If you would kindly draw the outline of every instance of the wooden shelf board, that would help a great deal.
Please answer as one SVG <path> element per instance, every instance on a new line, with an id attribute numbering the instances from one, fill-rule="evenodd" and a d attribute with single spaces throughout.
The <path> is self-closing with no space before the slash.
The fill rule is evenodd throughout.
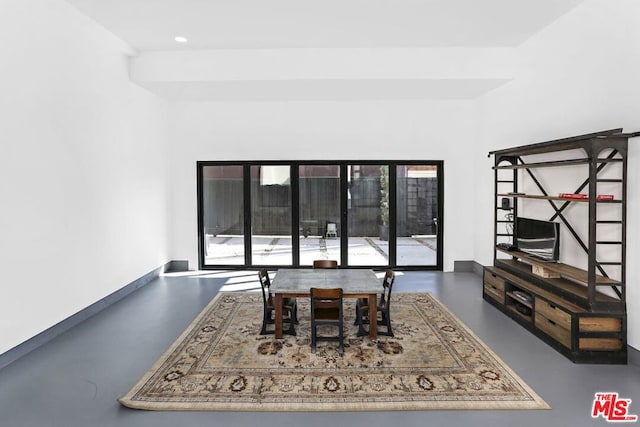
<path id="1" fill-rule="evenodd" d="M 586 302 L 588 301 L 588 287 L 563 278 L 540 278 L 555 288 L 569 294 L 574 295 Z M 520 261 L 514 260 L 501 260 L 496 261 L 518 271 L 526 274 L 531 277 L 536 277 L 531 271 L 530 266 Z M 620 302 L 618 299 L 596 291 L 596 300 L 601 302 L 616 303 Z M 552 293 L 549 293 L 550 298 L 558 299 L 556 295 L 554 298 Z"/>
<path id="2" fill-rule="evenodd" d="M 517 302 L 529 308 L 533 309 L 533 307 L 532 303 L 528 303 L 524 301 L 519 298 L 512 292 L 507 292 L 507 294 L 512 300 Z"/>
<path id="3" fill-rule="evenodd" d="M 518 287 L 529 292 L 530 293 L 539 296 L 560 306 L 572 313 L 581 313 L 586 310 L 568 301 L 564 300 L 557 295 L 532 284 L 524 279 L 504 270 L 496 271 L 494 267 L 486 267 L 491 271 L 497 275 L 504 278 Z"/>
<path id="4" fill-rule="evenodd" d="M 510 165 L 495 166 L 494 169 L 499 170 L 528 169 L 534 168 L 553 167 L 558 167 L 563 166 L 585 164 L 589 163 L 589 159 L 585 158 L 577 158 L 579 159 L 574 159 L 554 161 L 545 162 L 525 163 L 521 163 Z"/>
<path id="5" fill-rule="evenodd" d="M 499 197 L 505 197 L 524 198 L 529 199 L 548 200 L 568 202 L 572 202 L 585 203 L 589 202 L 589 198 L 583 199 L 579 199 L 567 198 L 555 196 L 534 195 L 526 194 L 519 194 L 501 193 L 496 195 Z M 617 200 L 605 200 L 595 201 L 598 203 L 620 203 L 623 201 L 615 199 Z"/>
<path id="6" fill-rule="evenodd" d="M 548 263 L 542 262 L 521 251 L 510 251 L 496 246 L 497 250 L 515 257 L 523 259 L 531 263 L 534 263 L 542 265 L 547 269 L 561 275 L 561 277 L 574 280 L 586 284 L 588 283 L 588 275 L 587 271 L 565 264 L 557 262 L 555 263 L 550 262 Z M 596 275 L 596 285 L 603 285 L 620 286 L 622 285 L 620 281 L 599 275 Z"/>
<path id="7" fill-rule="evenodd" d="M 520 318 L 528 323 L 533 324 L 533 317 L 530 315 L 528 316 L 516 310 L 514 305 L 505 305 L 506 309 L 510 311 L 511 313 L 515 313 Z"/>

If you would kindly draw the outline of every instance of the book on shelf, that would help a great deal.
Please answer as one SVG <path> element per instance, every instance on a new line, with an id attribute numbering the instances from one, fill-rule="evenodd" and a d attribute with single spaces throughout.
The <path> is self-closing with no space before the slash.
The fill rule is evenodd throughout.
<path id="1" fill-rule="evenodd" d="M 580 193 L 560 193 L 559 196 L 560 198 L 571 199 L 575 199 L 584 200 L 589 198 L 590 197 L 586 194 Z M 610 194 L 601 194 L 596 196 L 596 200 L 599 201 L 613 201 L 614 199 L 614 195 Z"/>
<path id="2" fill-rule="evenodd" d="M 532 297 L 529 295 L 525 293 L 518 291 L 514 291 L 513 294 L 516 298 L 526 303 L 532 303 Z"/>
<path id="3" fill-rule="evenodd" d="M 579 193 L 561 193 L 560 192 L 559 197 L 563 198 L 572 199 L 588 199 L 589 196 L 587 194 Z"/>

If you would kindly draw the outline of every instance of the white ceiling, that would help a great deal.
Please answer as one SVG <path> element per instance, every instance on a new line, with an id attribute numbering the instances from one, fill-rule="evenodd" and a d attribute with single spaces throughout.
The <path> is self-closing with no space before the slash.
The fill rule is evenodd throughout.
<path id="1" fill-rule="evenodd" d="M 577 5 L 581 0 L 284 0 L 66 0 L 71 4 L 138 50 L 203 49 L 320 48 L 388 47 L 515 47 Z M 185 46 L 174 42 L 174 36 L 186 36 L 190 40 Z"/>
<path id="2" fill-rule="evenodd" d="M 453 76 L 414 75 L 406 79 L 393 76 L 386 80 L 370 80 L 369 72 L 362 72 L 361 76 L 338 61 L 330 62 L 329 74 L 342 73 L 350 77 L 341 82 L 311 73 L 287 79 L 258 76 L 244 82 L 210 77 L 195 82 L 186 76 L 183 63 L 164 60 L 163 66 L 172 79 L 165 81 L 147 80 L 143 73 L 136 71 L 136 61 L 144 65 L 145 53 L 170 57 L 171 52 L 183 51 L 196 58 L 190 64 L 198 63 L 197 52 L 205 53 L 240 50 L 250 54 L 245 66 L 252 67 L 251 54 L 257 67 L 262 62 L 265 50 L 290 49 L 303 60 L 321 49 L 347 50 L 370 49 L 384 53 L 377 59 L 371 59 L 371 68 L 387 58 L 389 49 L 396 51 L 407 60 L 422 49 L 436 49 L 454 52 L 475 51 L 477 57 L 494 48 L 510 49 L 516 47 L 582 2 L 584 0 L 324 0 L 320 1 L 290 0 L 65 0 L 134 48 L 138 53 L 131 66 L 135 81 L 164 97 L 175 100 L 208 100 L 251 99 L 251 93 L 256 93 L 257 100 L 278 99 L 342 99 L 346 97 L 373 99 L 464 99 L 475 98 L 509 80 L 502 71 L 488 77 L 483 70 L 486 66 L 477 61 L 479 71 L 472 67 L 461 68 L 458 62 L 452 63 Z M 442 67 L 441 54 L 437 53 L 427 65 Z M 188 43 L 176 43 L 175 36 L 188 37 Z M 285 75 L 290 64 L 277 64 Z M 364 70 L 368 64 L 364 61 L 357 70 Z M 460 80 L 461 70 L 466 75 Z M 353 84 L 353 90 L 344 90 Z M 417 91 L 411 92 L 412 83 Z"/>

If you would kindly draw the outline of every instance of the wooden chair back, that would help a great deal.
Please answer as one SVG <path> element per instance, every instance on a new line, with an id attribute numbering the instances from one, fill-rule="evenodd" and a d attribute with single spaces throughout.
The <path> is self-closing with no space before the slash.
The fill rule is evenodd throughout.
<path id="1" fill-rule="evenodd" d="M 323 319 L 333 318 L 337 320 L 340 318 L 342 309 L 343 292 L 342 288 L 332 288 L 328 289 L 320 288 L 311 288 L 310 292 L 311 304 L 311 315 L 317 318 L 317 316 L 330 316 L 328 317 L 320 317 Z"/>
<path id="2" fill-rule="evenodd" d="M 313 263 L 313 268 L 327 268 L 329 269 L 338 268 L 338 262 L 335 260 L 327 260 L 324 259 L 320 260 L 314 260 Z"/>
<path id="3" fill-rule="evenodd" d="M 311 306 L 310 315 L 311 313 L 311 349 L 314 354 L 316 350 L 316 341 L 323 340 L 338 341 L 338 353 L 343 356 L 344 352 L 343 307 L 342 309 L 343 291 L 341 288 L 333 288 L 327 289 L 315 288 L 311 288 L 310 292 Z M 337 335 L 323 336 L 318 336 L 318 325 L 332 325 L 338 327 Z"/>
<path id="4" fill-rule="evenodd" d="M 392 289 L 395 278 L 395 273 L 391 270 L 387 270 L 384 277 L 383 282 L 383 287 L 384 291 L 381 297 L 379 306 L 388 309 Z"/>
<path id="5" fill-rule="evenodd" d="M 267 269 L 263 269 L 258 272 L 258 275 L 261 285 L 265 310 L 268 307 L 273 305 L 272 303 L 271 296 L 269 290 L 271 284 Z"/>

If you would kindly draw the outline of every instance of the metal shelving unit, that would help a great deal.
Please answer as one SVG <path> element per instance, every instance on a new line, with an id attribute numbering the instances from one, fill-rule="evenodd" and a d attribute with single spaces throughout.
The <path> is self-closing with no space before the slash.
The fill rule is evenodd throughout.
<path id="1" fill-rule="evenodd" d="M 493 304 L 573 360 L 581 362 L 626 363 L 626 248 L 627 156 L 628 140 L 640 133 L 623 133 L 621 128 L 605 131 L 489 152 L 489 156 L 494 156 L 494 247 L 494 267 L 485 268 L 485 299 Z M 534 258 L 518 250 L 499 247 L 499 243 L 513 243 L 513 232 L 520 205 L 524 203 L 549 203 L 554 214 L 547 220 L 560 222 L 586 254 L 586 268 L 579 268 L 558 262 L 542 265 Z M 575 165 L 586 165 L 585 179 L 571 193 L 587 193 L 586 198 L 582 199 L 552 195 L 542 184 L 538 176 L 548 169 Z M 513 288 L 528 290 L 534 297 L 530 322 L 523 322 L 523 315 L 513 316 L 513 298 L 508 297 Z M 566 209 L 574 203 L 587 204 L 586 226 L 588 230 L 586 240 L 576 230 L 585 229 L 585 224 L 576 224 L 576 218 L 571 221 L 565 213 Z M 570 151 L 570 159 L 558 160 L 526 161 L 536 155 Z M 569 317 L 566 330 L 556 320 L 547 319 L 549 309 L 542 306 L 558 307 L 558 314 Z M 616 198 L 612 200 L 602 200 L 597 197 L 601 184 L 615 187 Z M 537 190 L 535 194 L 519 193 L 520 180 L 529 180 Z M 615 211 L 616 216 L 599 217 L 598 205 L 608 205 Z M 599 319 L 600 324 L 594 327 L 588 319 Z M 604 253 L 608 254 L 604 260 L 597 257 Z M 540 268 L 549 276 L 540 276 Z"/>

